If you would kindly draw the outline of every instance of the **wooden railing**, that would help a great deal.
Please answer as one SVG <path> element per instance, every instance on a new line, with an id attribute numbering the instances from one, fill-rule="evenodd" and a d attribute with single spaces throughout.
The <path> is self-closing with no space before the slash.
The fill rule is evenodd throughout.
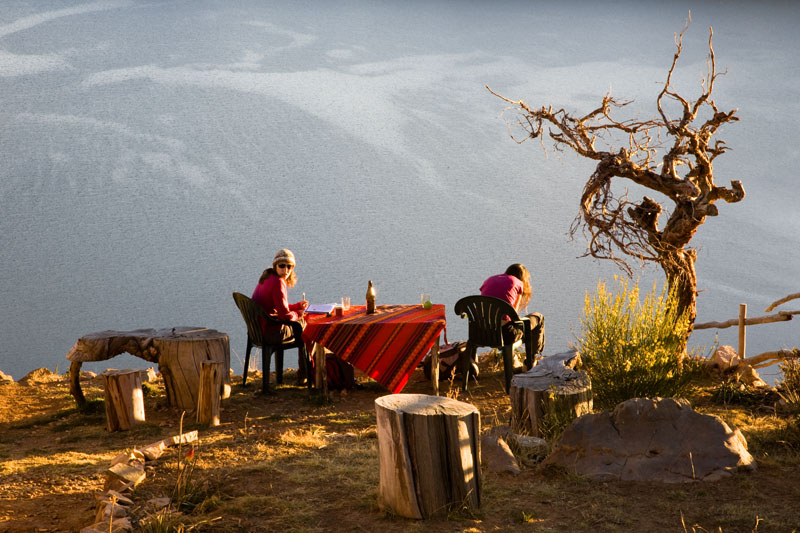
<path id="1" fill-rule="evenodd" d="M 738 325 L 738 354 L 742 361 L 754 368 L 760 368 L 768 366 L 788 358 L 800 358 L 800 350 L 796 347 L 791 350 L 784 349 L 773 351 L 764 352 L 748 359 L 746 357 L 746 326 L 792 320 L 794 315 L 800 314 L 800 310 L 790 311 L 780 311 L 776 314 L 750 318 L 747 317 L 747 304 L 739 304 L 739 317 L 722 322 L 694 323 L 694 329 L 722 329 Z M 766 308 L 764 312 L 770 312 L 778 306 L 793 299 L 800 298 L 800 293 L 794 293 L 774 302 Z"/>

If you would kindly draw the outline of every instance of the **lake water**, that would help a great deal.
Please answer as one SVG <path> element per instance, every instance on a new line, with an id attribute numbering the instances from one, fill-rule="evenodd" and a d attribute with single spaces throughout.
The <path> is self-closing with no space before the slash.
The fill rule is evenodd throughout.
<path id="1" fill-rule="evenodd" d="M 685 95 L 695 97 L 706 66 L 708 27 L 713 26 L 717 65 L 728 74 L 718 80 L 714 94 L 720 109 L 738 108 L 741 120 L 719 132 L 733 150 L 715 162 L 717 183 L 740 178 L 748 194 L 742 203 L 726 205 L 697 232 L 700 321 L 733 319 L 744 302 L 755 317 L 772 301 L 800 290 L 799 140 L 800 90 L 797 22 L 800 4 L 792 2 L 422 2 L 6 1 L 0 5 L 0 368 L 17 379 L 37 367 L 66 370 L 65 355 L 79 336 L 97 330 L 182 326 L 205 326 L 230 333 L 233 369 L 239 373 L 247 336 L 230 293 L 250 291 L 278 248 L 290 247 L 297 256 L 299 283 L 289 296 L 326 304 L 347 295 L 360 305 L 370 278 L 378 289 L 378 303 L 417 303 L 422 291 L 448 307 L 448 339 L 466 338 L 466 328 L 451 306 L 459 297 L 476 292 L 483 279 L 518 261 L 530 266 L 535 281 L 533 309 L 547 316 L 547 351 L 565 350 L 578 328 L 585 292 L 619 272 L 609 264 L 579 257 L 586 241 L 566 237 L 592 164 L 569 153 L 544 152 L 538 143 L 515 144 L 505 123 L 515 116 L 483 86 L 536 106 L 553 104 L 581 114 L 595 108 L 606 92 L 635 101 L 630 110 L 649 117 L 674 53 L 673 36 L 693 11 L 674 85 Z M 798 345 L 798 327 L 791 322 L 748 328 L 748 354 Z M 107 366 L 145 366 L 143 361 L 125 355 Z M 737 345 L 735 328 L 719 331 L 719 343 Z M 652 267 L 640 274 L 645 286 L 663 276 Z M 703 346 L 714 342 L 714 333 L 695 334 L 690 341 Z"/>

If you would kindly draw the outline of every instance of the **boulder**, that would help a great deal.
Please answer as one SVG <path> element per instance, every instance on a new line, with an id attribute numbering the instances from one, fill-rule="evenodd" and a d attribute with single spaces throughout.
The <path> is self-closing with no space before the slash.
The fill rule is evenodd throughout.
<path id="1" fill-rule="evenodd" d="M 759 388 L 770 387 L 767 383 L 762 380 L 756 370 L 749 364 L 746 361 L 742 360 L 732 346 L 724 345 L 718 348 L 707 364 L 712 368 L 720 371 L 726 374 L 732 373 L 738 381 L 748 386 Z"/>
<path id="2" fill-rule="evenodd" d="M 543 463 L 562 466 L 568 470 L 595 480 L 615 480 L 658 481 L 669 483 L 716 480 L 742 469 L 756 469 L 755 461 L 748 452 L 745 439 L 738 430 L 733 430 L 718 417 L 695 412 L 685 400 L 669 399 L 645 399 L 637 398 L 620 403 L 613 411 L 579 417 L 565 430 L 557 447 Z"/>
<path id="3" fill-rule="evenodd" d="M 732 346 L 727 345 L 719 346 L 709 361 L 709 365 L 714 368 L 724 371 L 729 370 L 739 365 L 741 361 L 741 359 L 736 351 Z"/>
<path id="4" fill-rule="evenodd" d="M 8 375 L 1 371 L 0 372 L 0 383 L 10 382 L 14 381 L 12 376 Z"/>
<path id="5" fill-rule="evenodd" d="M 515 475 L 521 472 L 518 462 L 510 448 L 506 440 L 508 432 L 508 426 L 498 426 L 481 436 L 481 460 L 484 465 L 490 472 L 501 473 L 510 473 Z"/>
<path id="6" fill-rule="evenodd" d="M 20 379 L 18 383 L 25 385 L 33 385 L 41 383 L 49 383 L 62 380 L 62 376 L 46 368 L 39 368 L 34 370 L 33 370 Z"/>

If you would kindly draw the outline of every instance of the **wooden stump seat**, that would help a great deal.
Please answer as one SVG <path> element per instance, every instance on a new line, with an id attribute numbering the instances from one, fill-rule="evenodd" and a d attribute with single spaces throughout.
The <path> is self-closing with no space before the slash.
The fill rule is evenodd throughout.
<path id="1" fill-rule="evenodd" d="M 222 363 L 218 361 L 208 360 L 202 362 L 202 372 L 198 395 L 196 423 L 205 425 L 216 426 L 220 424 L 220 393 L 222 381 Z"/>
<path id="2" fill-rule="evenodd" d="M 109 370 L 102 373 L 104 384 L 104 400 L 108 431 L 111 432 L 130 429 L 137 424 L 145 421 L 145 416 L 141 376 L 141 371 L 133 369 Z"/>
<path id="3" fill-rule="evenodd" d="M 449 511 L 466 507 L 475 509 L 480 506 L 481 488 L 480 455 L 480 414 L 475 406 L 449 398 L 416 394 L 393 394 L 376 399 L 379 464 L 379 506 L 404 517 L 420 519 L 446 515 Z"/>
<path id="4" fill-rule="evenodd" d="M 591 381 L 585 372 L 573 370 L 580 360 L 577 351 L 567 351 L 542 358 L 539 363 L 527 372 L 515 375 L 511 382 L 510 396 L 512 411 L 511 427 L 515 433 L 542 437 L 542 429 L 548 416 L 573 418 L 592 412 Z"/>

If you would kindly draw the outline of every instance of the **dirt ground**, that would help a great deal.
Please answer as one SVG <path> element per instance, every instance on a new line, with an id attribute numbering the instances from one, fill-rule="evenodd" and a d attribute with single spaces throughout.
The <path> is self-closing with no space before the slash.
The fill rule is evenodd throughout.
<path id="1" fill-rule="evenodd" d="M 800 529 L 800 443 L 770 439 L 759 424 L 760 408 L 714 408 L 726 421 L 739 423 L 757 459 L 759 468 L 754 473 L 739 473 L 717 482 L 674 485 L 626 482 L 597 483 L 563 471 L 530 467 L 518 475 L 483 470 L 482 506 L 477 510 L 453 513 L 445 519 L 420 522 L 393 516 L 377 508 L 378 468 L 374 400 L 388 392 L 372 381 L 350 393 L 334 393 L 330 404 L 311 399 L 305 388 L 285 385 L 266 396 L 259 394 L 260 380 L 241 388 L 241 378 L 235 377 L 232 398 L 223 401 L 222 424 L 214 428 L 200 428 L 192 479 L 197 501 L 180 516 L 186 530 L 209 531 L 519 531 L 771 531 L 790 532 Z M 129 431 L 108 433 L 101 404 L 102 392 L 96 380 L 83 381 L 83 389 L 94 410 L 79 413 L 68 390 L 67 378 L 42 371 L 25 382 L 0 383 L 0 531 L 77 531 L 93 522 L 96 493 L 102 490 L 108 462 L 119 453 L 179 433 L 180 413 L 167 406 L 162 383 L 145 387 L 146 422 Z M 481 413 L 482 431 L 507 422 L 510 409 L 496 368 L 482 366 L 480 383 L 458 399 L 476 404 Z M 177 477 L 176 451 L 147 466 L 147 479 L 133 491 L 135 521 L 142 527 L 146 522 L 148 499 L 173 495 Z M 430 385 L 418 369 L 404 392 L 430 393 Z M 183 430 L 196 429 L 186 416 Z"/>

